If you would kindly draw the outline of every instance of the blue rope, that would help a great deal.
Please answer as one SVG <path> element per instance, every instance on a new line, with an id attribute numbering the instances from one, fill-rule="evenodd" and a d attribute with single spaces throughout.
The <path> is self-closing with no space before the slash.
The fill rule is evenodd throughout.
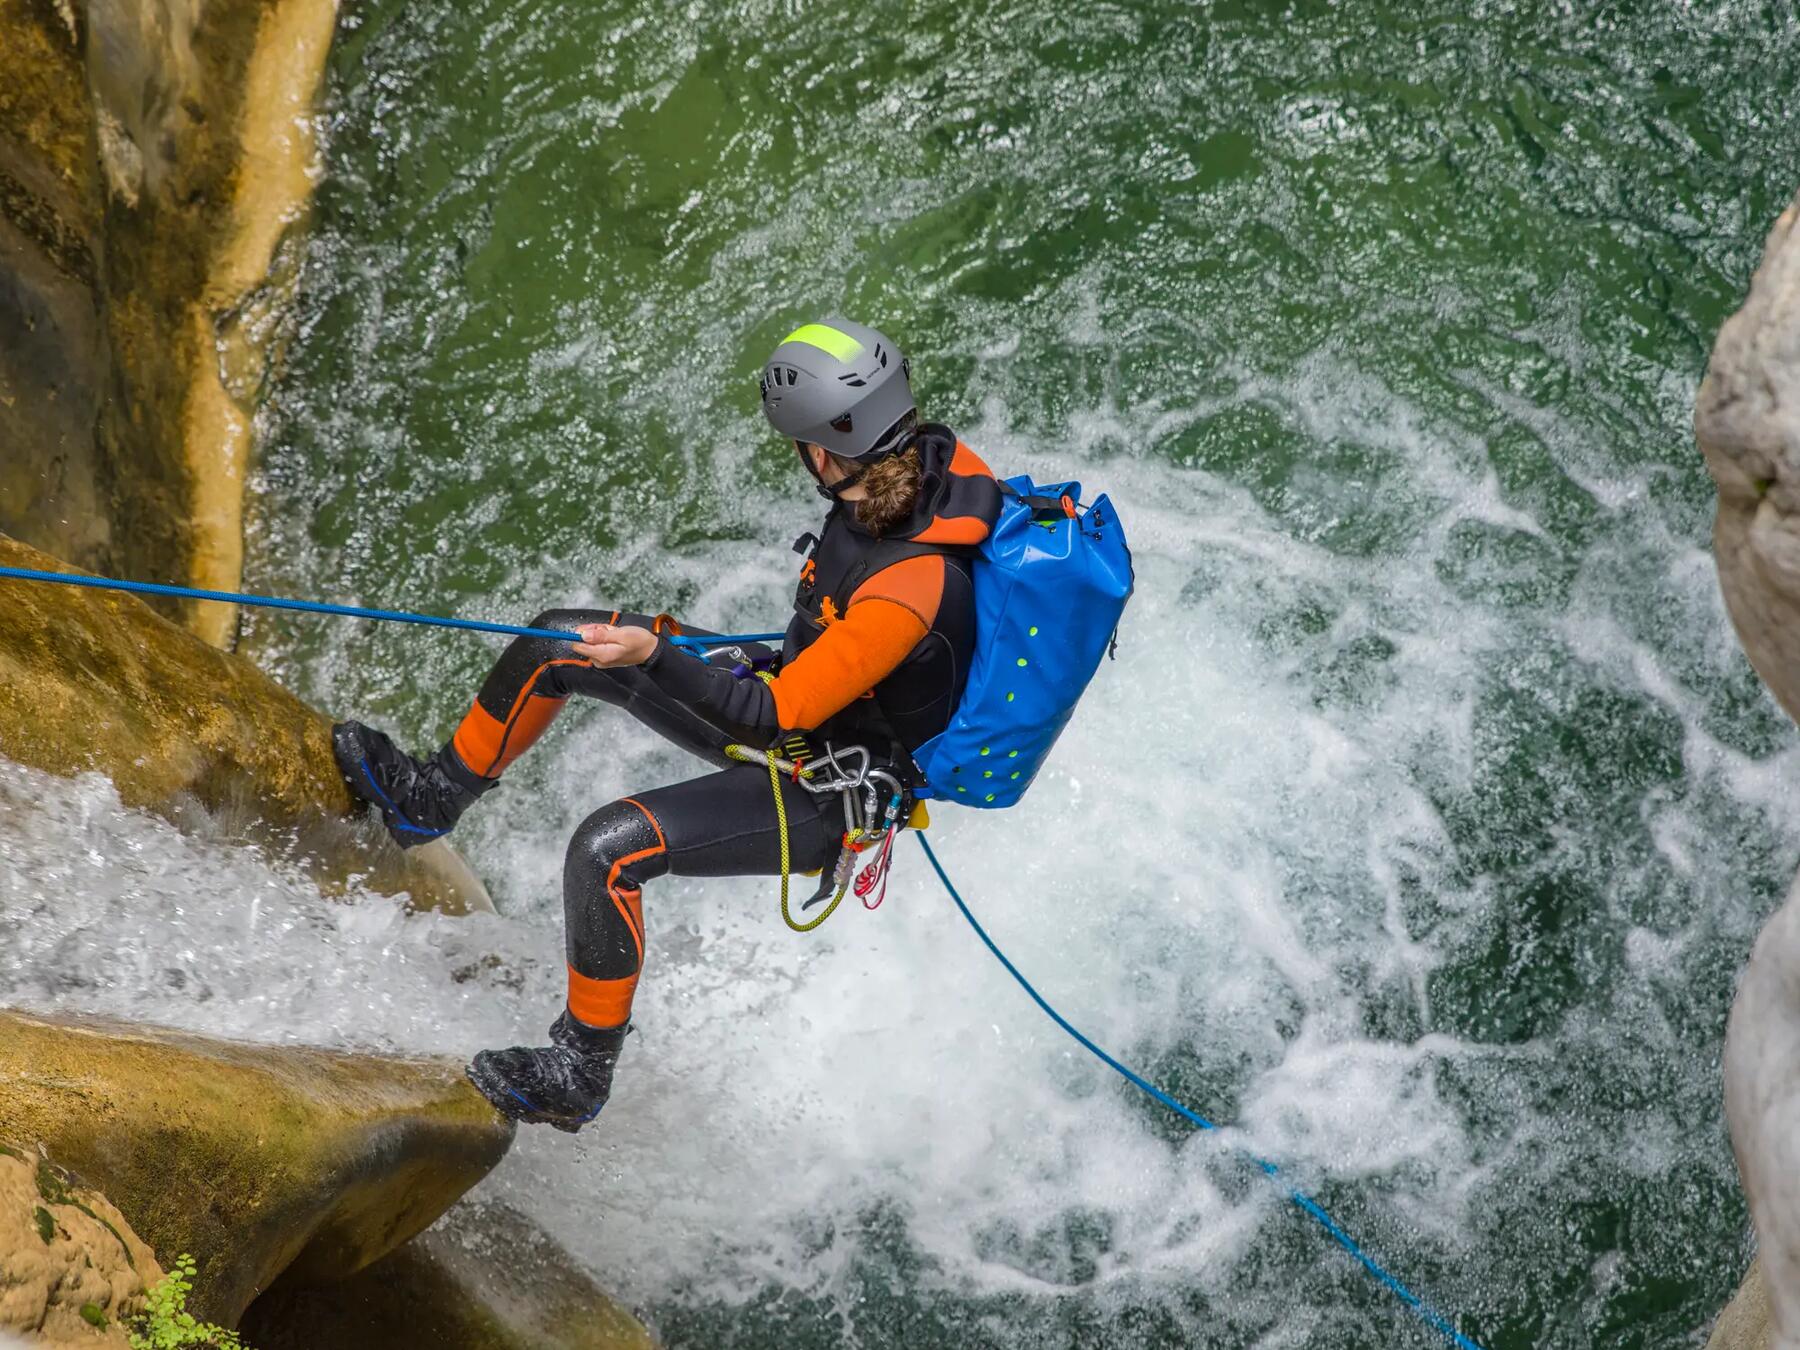
<path id="1" fill-rule="evenodd" d="M 1213 1132 L 1219 1127 L 1177 1100 L 1113 1057 L 1063 1017 L 1037 990 L 995 943 L 966 905 L 923 833 L 917 839 L 953 902 L 985 946 L 1044 1013 L 1088 1051 L 1150 1097 L 1204 1131 Z M 1305 1192 L 1279 1181 L 1290 1200 L 1320 1224 L 1339 1245 L 1424 1321 L 1463 1350 L 1483 1350 L 1478 1344 L 1462 1334 L 1366 1252 Z M 1281 1178 L 1278 1165 L 1251 1154 L 1246 1154 L 1267 1177 Z"/>
<path id="2" fill-rule="evenodd" d="M 564 631 L 344 605 L 0 566 L 0 578 L 33 581 L 383 621 L 407 623 L 570 642 L 576 635 Z M 992 940 L 962 899 L 923 834 L 918 840 L 948 893 L 978 937 L 1028 995 L 1053 1021 L 1088 1051 L 1146 1094 L 1205 1132 L 1219 1127 L 1161 1090 L 1099 1047 L 1050 1005 Z M 1338 1244 L 1427 1323 L 1463 1350 L 1482 1350 L 1360 1248 L 1311 1196 L 1282 1182 L 1289 1199 L 1319 1223 Z M 737 643 L 779 641 L 781 632 L 668 638 L 673 645 L 698 648 Z M 1273 1162 L 1247 1155 L 1270 1178 L 1280 1177 L 1280 1170 Z"/>
<path id="3" fill-rule="evenodd" d="M 0 566 L 0 577 L 191 599 L 208 600 L 252 606 L 477 631 L 569 642 L 579 640 L 571 632 L 464 619 L 239 593 Z M 708 636 L 679 636 L 666 639 L 674 646 L 701 648 L 737 643 L 778 641 L 784 636 L 781 632 Z"/>

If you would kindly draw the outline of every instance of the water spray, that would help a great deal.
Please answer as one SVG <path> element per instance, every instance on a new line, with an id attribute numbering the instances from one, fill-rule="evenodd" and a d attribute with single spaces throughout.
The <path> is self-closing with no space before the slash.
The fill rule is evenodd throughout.
<path id="1" fill-rule="evenodd" d="M 572 642 L 579 636 L 566 631 L 345 605 L 1 566 L 0 578 L 50 583 L 320 614 Z M 1159 1088 L 1100 1047 L 1059 1013 L 1016 967 L 977 920 L 947 874 L 929 842 L 920 833 L 919 842 L 946 891 L 977 937 L 1041 1010 L 1082 1047 L 1140 1091 L 1202 1131 L 1216 1134 L 1219 1126 Z M 1484 1350 L 1361 1248 L 1312 1196 L 1288 1183 L 1277 1164 L 1245 1151 L 1243 1156 L 1325 1231 L 1331 1239 L 1425 1323 L 1461 1350 Z M 780 641 L 781 632 L 727 635 L 666 637 L 666 641 L 703 655 L 705 648 L 738 643 Z"/>

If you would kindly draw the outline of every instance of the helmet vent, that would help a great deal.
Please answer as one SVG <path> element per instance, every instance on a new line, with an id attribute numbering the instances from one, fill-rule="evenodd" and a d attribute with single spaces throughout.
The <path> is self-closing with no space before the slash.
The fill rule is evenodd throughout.
<path id="1" fill-rule="evenodd" d="M 838 376 L 840 381 L 852 387 L 864 387 L 867 382 L 860 376 L 853 373 Z"/>
<path id="2" fill-rule="evenodd" d="M 884 346 L 878 343 L 876 346 L 875 353 L 880 365 L 884 368 L 888 365 L 888 360 Z"/>
<path id="3" fill-rule="evenodd" d="M 829 425 L 835 430 L 841 433 L 848 434 L 853 431 L 853 421 L 851 413 L 846 413 L 831 421 Z"/>

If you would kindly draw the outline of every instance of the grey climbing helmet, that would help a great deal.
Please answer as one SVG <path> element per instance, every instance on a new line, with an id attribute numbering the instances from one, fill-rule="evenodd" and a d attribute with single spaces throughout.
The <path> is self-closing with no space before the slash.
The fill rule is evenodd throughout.
<path id="1" fill-rule="evenodd" d="M 897 347 L 878 330 L 836 317 L 802 325 L 785 338 L 765 364 L 760 381 L 764 415 L 781 434 L 793 440 L 814 443 L 843 459 L 870 465 L 905 445 L 916 418 L 916 405 L 909 384 L 909 363 Z"/>

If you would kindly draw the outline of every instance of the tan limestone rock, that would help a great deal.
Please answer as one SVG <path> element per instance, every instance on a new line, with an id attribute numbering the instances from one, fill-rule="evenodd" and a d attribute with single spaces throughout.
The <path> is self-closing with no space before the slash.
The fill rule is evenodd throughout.
<path id="1" fill-rule="evenodd" d="M 262 369 L 283 336 L 277 317 L 294 272 L 276 264 L 291 228 L 304 217 L 317 172 L 310 112 L 335 29 L 336 0 L 0 0 L 0 290 L 0 529 L 96 571 L 216 589 L 236 589 L 241 575 L 243 490 Z M 157 601 L 211 643 L 226 646 L 235 636 L 235 610 L 213 602 Z"/>
<path id="2" fill-rule="evenodd" d="M 193 1254 L 199 1266 L 190 1311 L 231 1326 L 251 1300 L 285 1272 L 305 1282 L 342 1279 L 377 1261 L 429 1225 L 505 1155 L 513 1130 L 464 1079 L 460 1062 L 244 1044 L 96 1019 L 51 1019 L 0 1011 L 0 1136 L 40 1145 L 112 1200 L 156 1251 Z"/>
<path id="3" fill-rule="evenodd" d="M 1800 227 L 1799 199 L 1775 223 L 1745 304 L 1721 329 L 1697 400 L 1695 420 L 1696 436 L 1719 492 L 1714 542 L 1721 587 L 1736 630 L 1754 667 L 1792 717 L 1800 718 Z"/>
<path id="4" fill-rule="evenodd" d="M 128 1348 L 129 1341 L 121 1319 L 142 1311 L 144 1292 L 163 1276 L 153 1253 L 106 1197 L 82 1186 L 29 1148 L 0 1143 L 0 1330 L 20 1334 L 38 1346 Z"/>
<path id="5" fill-rule="evenodd" d="M 1714 541 L 1721 587 L 1731 618 L 1751 663 L 1789 714 L 1800 720 L 1800 227 L 1799 198 L 1776 221 L 1745 305 L 1721 329 L 1696 405 L 1695 433 L 1719 492 Z M 1724 1059 L 1725 1105 L 1737 1162 L 1759 1239 L 1760 1258 L 1714 1332 L 1714 1345 L 1800 1350 L 1800 891 L 1798 885 L 1761 933 L 1740 981 L 1728 1027 Z"/>
<path id="6" fill-rule="evenodd" d="M 402 853 L 355 808 L 331 757 L 329 722 L 242 658 L 212 648 L 128 594 L 0 578 L 0 755 L 57 774 L 95 769 L 111 777 L 125 803 L 176 817 L 196 803 L 226 827 L 309 860 L 321 882 L 330 886 L 353 874 L 385 893 L 407 892 L 417 906 L 455 913 L 493 910 L 485 888 L 443 839 Z M 61 572 L 74 570 L 0 535 L 0 565 Z"/>
<path id="7" fill-rule="evenodd" d="M 1719 1317 L 1706 1344 L 1706 1350 L 1767 1350 L 1772 1344 L 1771 1311 L 1768 1293 L 1762 1277 L 1761 1263 L 1754 1261 L 1738 1292 Z"/>

